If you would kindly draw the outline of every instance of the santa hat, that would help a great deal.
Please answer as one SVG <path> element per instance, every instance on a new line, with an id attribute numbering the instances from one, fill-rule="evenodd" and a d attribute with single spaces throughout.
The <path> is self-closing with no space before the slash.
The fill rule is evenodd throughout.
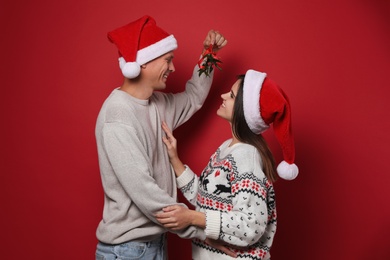
<path id="1" fill-rule="evenodd" d="M 243 87 L 243 97 L 244 115 L 247 123 L 252 132 L 256 134 L 260 134 L 267 130 L 272 123 L 273 125 L 274 133 L 282 149 L 284 160 L 277 166 L 277 172 L 280 177 L 287 180 L 291 180 L 296 178 L 299 172 L 298 167 L 294 164 L 295 156 L 295 149 L 291 125 L 291 110 L 288 98 L 284 92 L 272 81 L 264 73 L 253 70 L 248 70 L 245 75 Z"/>
<path id="2" fill-rule="evenodd" d="M 126 25 L 116 29 L 108 33 L 108 39 L 117 46 L 120 56 L 119 61 L 119 65 L 123 75 L 127 78 L 136 78 L 140 73 L 140 66 L 164 54 L 177 49 L 177 42 L 173 35 L 170 35 L 162 29 L 157 26 L 155 20 L 151 17 L 146 15 L 139 19 Z"/>

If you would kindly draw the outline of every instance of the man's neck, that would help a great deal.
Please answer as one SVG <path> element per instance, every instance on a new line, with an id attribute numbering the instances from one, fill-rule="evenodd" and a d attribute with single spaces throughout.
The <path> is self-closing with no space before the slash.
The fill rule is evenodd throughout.
<path id="1" fill-rule="evenodd" d="M 146 100 L 150 98 L 150 97 L 153 93 L 152 89 L 144 85 L 140 80 L 134 79 L 129 79 L 125 78 L 123 83 L 121 87 L 119 89 L 138 99 L 142 100 Z"/>

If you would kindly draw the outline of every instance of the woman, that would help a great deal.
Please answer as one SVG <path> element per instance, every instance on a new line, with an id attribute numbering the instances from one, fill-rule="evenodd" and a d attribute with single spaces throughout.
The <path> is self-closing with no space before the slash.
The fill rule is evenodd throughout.
<path id="1" fill-rule="evenodd" d="M 214 250 L 216 240 L 231 250 L 237 258 L 246 259 L 270 259 L 270 250 L 276 230 L 277 220 L 276 216 L 275 193 L 272 183 L 277 179 L 277 173 L 284 179 L 294 179 L 298 173 L 298 169 L 294 162 L 295 157 L 294 144 L 291 131 L 291 120 L 289 100 L 282 90 L 263 73 L 249 69 L 245 75 L 240 76 L 229 92 L 222 95 L 223 102 L 217 112 L 219 116 L 225 119 L 231 124 L 232 132 L 232 138 L 224 142 L 211 157 L 208 164 L 203 171 L 199 178 L 185 165 L 180 160 L 177 153 L 176 141 L 169 128 L 163 123 L 163 128 L 167 136 L 162 139 L 167 147 L 171 163 L 177 177 L 177 183 L 187 200 L 196 206 L 196 211 L 175 206 L 166 207 L 156 215 L 157 220 L 167 228 L 173 230 L 181 229 L 190 225 L 194 225 L 204 228 L 207 237 L 206 241 L 193 240 L 192 253 L 194 259 L 232 259 L 221 250 Z M 272 123 L 274 131 L 283 151 L 284 160 L 276 169 L 274 158 L 266 142 L 260 134 L 269 128 Z"/>

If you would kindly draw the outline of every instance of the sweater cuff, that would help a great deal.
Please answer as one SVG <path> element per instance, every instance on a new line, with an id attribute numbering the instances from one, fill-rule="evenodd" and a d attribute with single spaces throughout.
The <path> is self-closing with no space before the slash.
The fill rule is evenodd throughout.
<path id="1" fill-rule="evenodd" d="M 184 229 L 177 231 L 171 230 L 171 232 L 176 234 L 180 237 L 186 239 L 190 239 L 195 238 L 199 239 L 203 241 L 206 239 L 205 231 L 201 228 L 194 226 L 190 226 L 185 229 Z"/>
<path id="2" fill-rule="evenodd" d="M 194 173 L 187 165 L 183 165 L 185 166 L 185 170 L 184 171 L 180 176 L 176 178 L 177 185 L 179 189 L 187 185 L 187 184 L 193 180 L 195 174 Z"/>
<path id="3" fill-rule="evenodd" d="M 206 227 L 205 229 L 206 237 L 216 240 L 219 238 L 220 227 L 221 219 L 221 212 L 217 211 L 214 211 L 208 210 L 205 212 L 206 216 Z"/>
<path id="4" fill-rule="evenodd" d="M 200 228 L 197 228 L 197 232 L 195 238 L 197 238 L 201 240 L 202 241 L 203 241 L 207 238 L 204 230 Z"/>

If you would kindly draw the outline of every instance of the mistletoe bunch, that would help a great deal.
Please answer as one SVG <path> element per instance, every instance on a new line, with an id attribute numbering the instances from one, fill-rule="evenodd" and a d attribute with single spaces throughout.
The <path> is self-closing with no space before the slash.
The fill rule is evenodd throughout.
<path id="1" fill-rule="evenodd" d="M 209 76 L 212 71 L 213 71 L 214 67 L 218 68 L 219 70 L 223 70 L 222 69 L 219 65 L 219 63 L 222 63 L 213 51 L 213 45 L 210 45 L 207 50 L 204 51 L 201 58 L 198 62 L 198 64 L 200 68 L 198 71 L 200 77 L 204 72 L 206 76 Z"/>

